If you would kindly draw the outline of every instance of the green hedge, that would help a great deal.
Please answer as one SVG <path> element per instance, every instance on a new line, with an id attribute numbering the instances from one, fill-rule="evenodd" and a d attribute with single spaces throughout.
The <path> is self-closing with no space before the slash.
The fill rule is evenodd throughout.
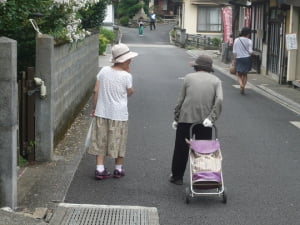
<path id="1" fill-rule="evenodd" d="M 99 41 L 99 55 L 103 55 L 104 54 L 106 50 L 107 44 L 113 44 L 113 42 L 115 38 L 114 32 L 111 30 L 104 28 L 100 28 Z"/>
<path id="2" fill-rule="evenodd" d="M 124 16 L 120 18 L 119 23 L 123 26 L 128 26 L 129 22 L 129 17 L 128 16 Z"/>

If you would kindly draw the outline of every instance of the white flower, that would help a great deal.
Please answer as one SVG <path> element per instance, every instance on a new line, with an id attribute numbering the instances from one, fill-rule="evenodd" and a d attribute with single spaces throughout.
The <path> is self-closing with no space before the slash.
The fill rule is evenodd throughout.
<path id="1" fill-rule="evenodd" d="M 80 18 L 76 18 L 76 13 L 77 13 L 79 9 L 83 8 L 87 9 L 89 7 L 88 2 L 89 4 L 90 0 L 69 0 L 67 4 L 69 5 L 70 9 L 72 9 L 72 13 L 69 14 L 68 21 L 67 20 L 68 25 L 66 26 L 66 30 L 67 32 L 66 37 L 69 41 L 71 43 L 75 42 L 79 40 L 83 40 L 86 36 L 87 35 L 91 35 L 91 32 L 85 30 L 85 29 L 80 29 L 82 20 Z M 63 3 L 58 3 L 61 4 L 65 4 Z"/>

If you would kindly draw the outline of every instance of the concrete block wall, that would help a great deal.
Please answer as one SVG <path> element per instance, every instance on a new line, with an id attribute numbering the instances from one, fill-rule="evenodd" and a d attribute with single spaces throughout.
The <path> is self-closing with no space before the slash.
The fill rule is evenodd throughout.
<path id="1" fill-rule="evenodd" d="M 17 41 L 4 37 L 0 37 L 0 109 L 0 207 L 8 206 L 14 209 L 17 207 L 17 144 L 18 122 L 18 98 L 17 75 Z"/>
<path id="2" fill-rule="evenodd" d="M 64 131 L 78 112 L 78 106 L 82 105 L 87 98 L 92 93 L 97 72 L 98 72 L 98 35 L 94 35 L 74 45 L 68 44 L 54 48 L 54 83 L 53 87 L 54 91 L 55 118 L 54 125 L 54 141 L 57 142 Z M 62 123 L 63 120 L 66 123 Z"/>
<path id="3" fill-rule="evenodd" d="M 42 35 L 36 39 L 36 66 L 35 77 L 42 78 L 47 88 L 47 97 L 43 99 L 36 97 L 35 106 L 35 160 L 40 161 L 48 161 L 52 160 L 53 154 L 53 148 L 54 144 L 53 141 L 54 131 L 53 127 L 54 109 L 53 105 L 54 105 L 52 86 L 53 86 L 53 76 L 54 66 L 52 62 L 54 55 L 54 41 L 53 37 L 46 35 Z"/>
<path id="4" fill-rule="evenodd" d="M 84 40 L 74 44 L 67 44 L 59 46 L 54 46 L 53 37 L 45 35 L 37 37 L 36 58 L 36 76 L 43 79 L 47 88 L 47 97 L 44 99 L 36 98 L 36 119 L 35 134 L 36 138 L 35 155 L 37 161 L 48 161 L 52 160 L 54 146 L 64 134 L 74 119 L 76 115 L 92 93 L 98 70 L 98 59 L 99 55 L 98 50 L 99 47 L 98 34 L 88 37 Z"/>

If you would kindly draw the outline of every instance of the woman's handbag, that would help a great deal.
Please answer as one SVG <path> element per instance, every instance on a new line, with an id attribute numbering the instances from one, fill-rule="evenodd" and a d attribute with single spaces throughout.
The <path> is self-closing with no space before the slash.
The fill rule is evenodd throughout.
<path id="1" fill-rule="evenodd" d="M 229 72 L 234 75 L 236 74 L 236 69 L 234 64 L 233 63 L 230 65 Z"/>

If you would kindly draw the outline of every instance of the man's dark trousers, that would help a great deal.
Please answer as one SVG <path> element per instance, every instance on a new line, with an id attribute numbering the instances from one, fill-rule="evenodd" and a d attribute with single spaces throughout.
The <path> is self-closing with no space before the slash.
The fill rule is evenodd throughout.
<path id="1" fill-rule="evenodd" d="M 186 139 L 190 140 L 190 128 L 192 124 L 190 123 L 178 123 L 176 134 L 175 144 L 172 162 L 172 177 L 175 179 L 183 179 L 184 173 L 185 171 L 189 153 L 189 147 L 185 140 Z M 208 127 L 205 127 L 201 124 L 194 126 L 193 130 L 193 134 L 195 134 L 196 139 L 203 140 L 211 140 L 212 138 L 212 128 Z"/>

